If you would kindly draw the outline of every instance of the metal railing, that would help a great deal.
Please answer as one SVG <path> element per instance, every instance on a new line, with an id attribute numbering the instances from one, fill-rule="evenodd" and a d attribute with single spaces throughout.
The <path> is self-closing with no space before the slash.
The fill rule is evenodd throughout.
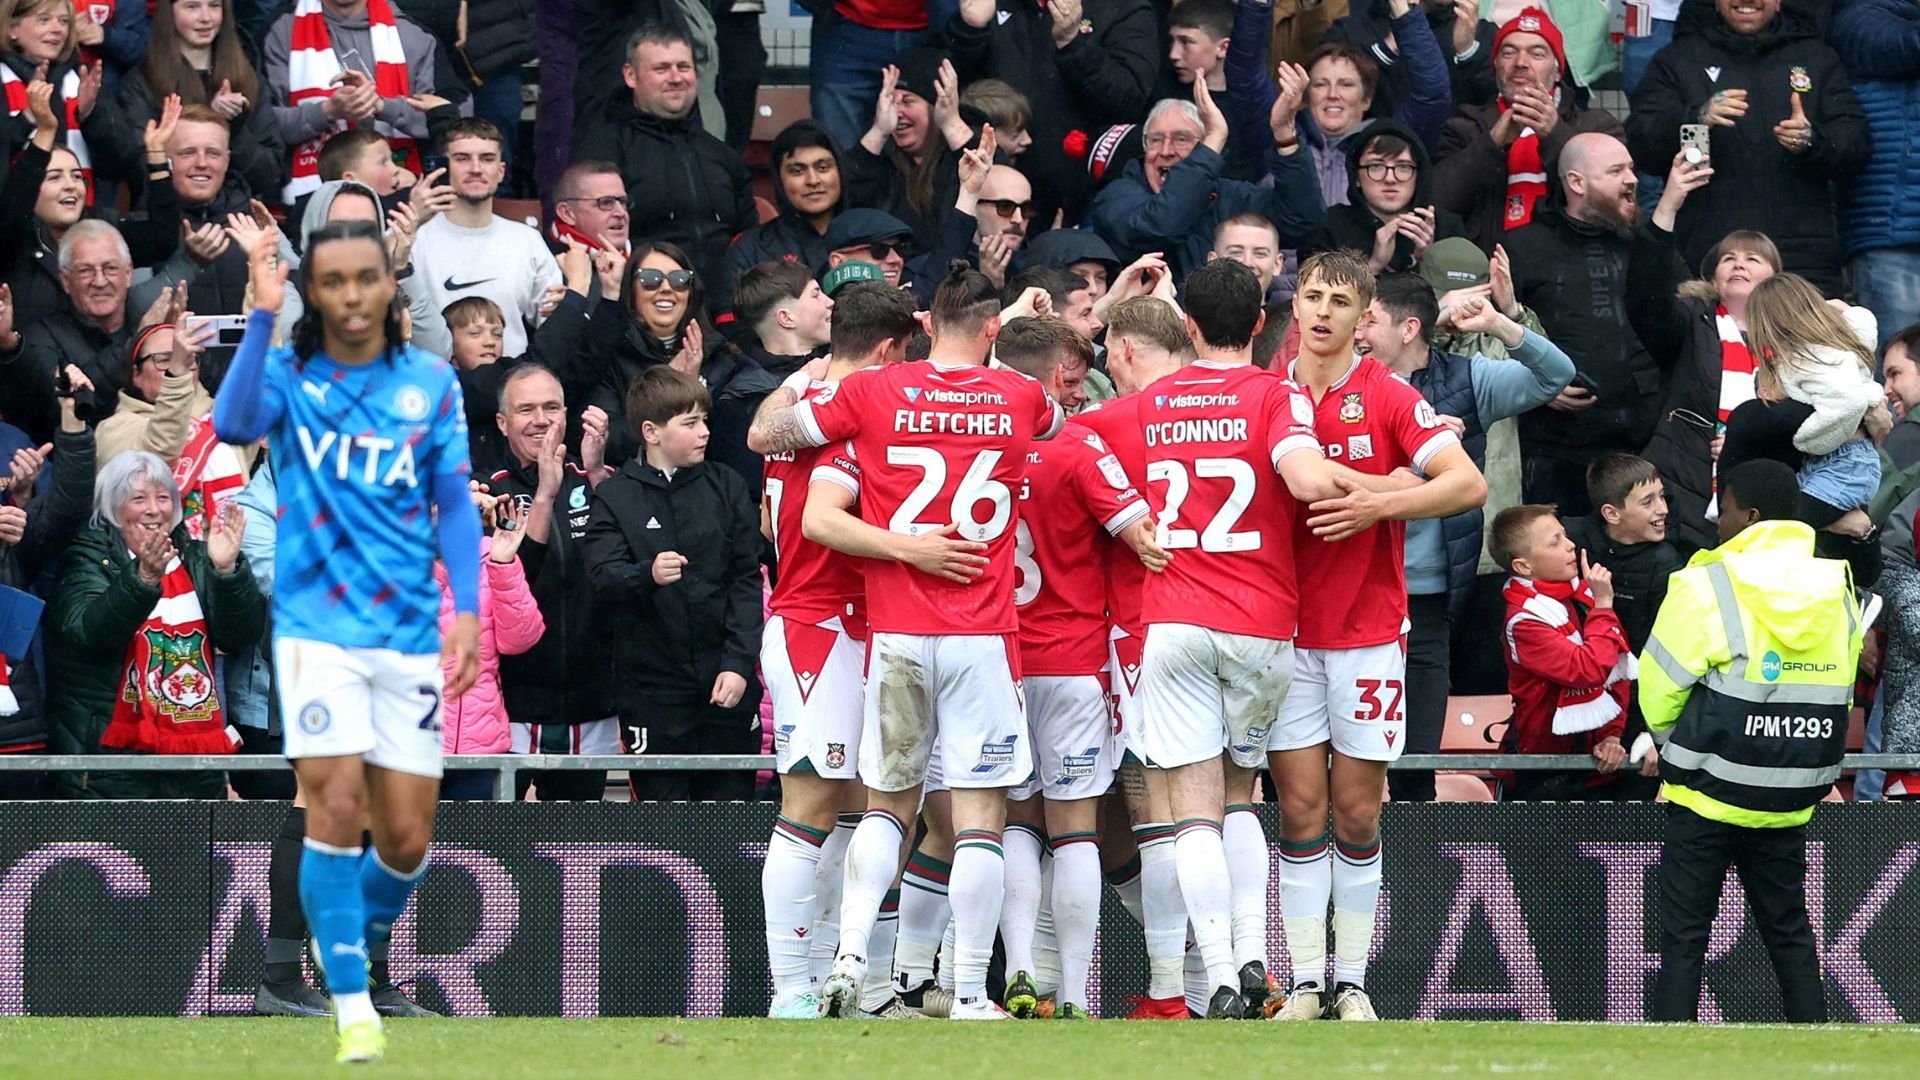
<path id="1" fill-rule="evenodd" d="M 496 801 L 514 801 L 517 777 L 521 771 L 697 771 L 772 770 L 775 764 L 772 755 L 588 755 L 500 754 L 496 755 L 447 755 L 441 760 L 447 770 L 488 770 L 496 772 L 494 791 Z M 183 755 L 163 756 L 136 754 L 64 755 L 0 755 L 0 772 L 145 771 L 277 771 L 291 768 L 287 758 L 271 755 Z M 1430 769 L 1457 772 L 1587 770 L 1593 765 L 1588 755 L 1533 755 L 1482 753 L 1406 754 L 1388 766 L 1392 770 Z M 1920 770 L 1920 754 L 1857 753 L 1844 756 L 1843 769 Z"/>

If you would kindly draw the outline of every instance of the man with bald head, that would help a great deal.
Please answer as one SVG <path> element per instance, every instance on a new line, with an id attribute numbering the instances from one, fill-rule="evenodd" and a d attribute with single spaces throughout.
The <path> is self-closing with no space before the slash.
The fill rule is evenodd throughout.
<path id="1" fill-rule="evenodd" d="M 1627 267 L 1632 235 L 1639 223 L 1634 162 L 1625 145 L 1612 135 L 1588 132 L 1576 135 L 1563 146 L 1558 160 L 1559 195 L 1539 203 L 1528 225 L 1505 234 L 1517 300 L 1538 314 L 1547 336 L 1576 362 L 1576 380 L 1548 404 L 1520 417 L 1523 500 L 1558 504 L 1562 513 L 1577 516 L 1591 513 L 1585 485 L 1585 467 L 1594 456 L 1611 451 L 1637 453 L 1647 444 L 1657 418 L 1663 380 L 1660 368 L 1632 332 L 1626 314 Z"/>
<path id="2" fill-rule="evenodd" d="M 976 204 L 975 215 L 978 225 L 975 239 L 985 262 L 991 248 L 997 245 L 1010 254 L 1018 250 L 1029 232 L 1034 206 L 1032 185 L 1021 172 L 1011 166 L 996 164 L 990 168 Z"/>

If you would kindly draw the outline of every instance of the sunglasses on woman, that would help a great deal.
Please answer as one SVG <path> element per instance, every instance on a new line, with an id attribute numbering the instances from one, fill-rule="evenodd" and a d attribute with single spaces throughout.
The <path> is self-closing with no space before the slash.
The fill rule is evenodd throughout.
<path id="1" fill-rule="evenodd" d="M 634 273 L 634 279 L 641 288 L 648 290 L 657 290 L 664 283 L 677 292 L 685 292 L 690 288 L 694 276 L 691 270 L 682 269 L 666 272 L 651 268 L 643 268 Z"/>

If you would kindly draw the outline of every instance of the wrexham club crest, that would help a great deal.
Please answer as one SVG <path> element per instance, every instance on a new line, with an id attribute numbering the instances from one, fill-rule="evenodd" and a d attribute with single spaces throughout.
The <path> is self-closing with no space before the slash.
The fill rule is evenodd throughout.
<path id="1" fill-rule="evenodd" d="M 179 633 L 151 629 L 143 631 L 147 647 L 145 671 L 137 671 L 137 663 L 129 667 L 127 684 L 123 692 L 128 702 L 137 702 L 143 689 L 148 701 L 170 714 L 175 722 L 210 719 L 217 707 L 212 674 L 203 667 L 206 651 L 205 631 L 197 630 Z"/>

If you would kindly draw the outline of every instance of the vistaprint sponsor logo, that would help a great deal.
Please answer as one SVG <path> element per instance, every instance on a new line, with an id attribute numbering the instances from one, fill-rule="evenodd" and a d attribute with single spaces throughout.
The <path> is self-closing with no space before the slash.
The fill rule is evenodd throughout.
<path id="1" fill-rule="evenodd" d="M 1156 395 L 1155 400 L 1155 408 L 1218 408 L 1238 405 L 1238 394 L 1219 394 L 1191 393 L 1174 395 Z"/>
<path id="2" fill-rule="evenodd" d="M 993 405 L 1003 406 L 1008 403 L 1003 395 L 989 391 L 961 391 L 938 388 L 905 387 L 904 391 L 909 401 L 917 403 L 928 403 L 957 406 Z"/>

